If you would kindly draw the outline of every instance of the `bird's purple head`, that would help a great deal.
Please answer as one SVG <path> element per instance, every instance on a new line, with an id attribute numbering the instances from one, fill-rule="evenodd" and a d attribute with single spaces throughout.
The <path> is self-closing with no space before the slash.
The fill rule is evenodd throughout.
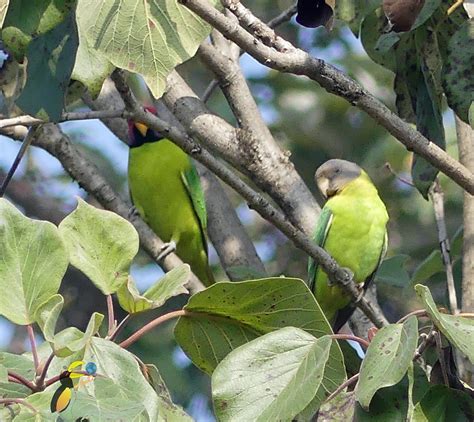
<path id="1" fill-rule="evenodd" d="M 146 143 L 155 142 L 163 139 L 163 136 L 158 132 L 152 129 L 148 128 L 145 124 L 128 119 L 128 126 L 129 144 L 130 148 L 138 147 Z M 155 107 L 151 106 L 146 106 L 145 110 L 157 116 L 157 111 Z"/>

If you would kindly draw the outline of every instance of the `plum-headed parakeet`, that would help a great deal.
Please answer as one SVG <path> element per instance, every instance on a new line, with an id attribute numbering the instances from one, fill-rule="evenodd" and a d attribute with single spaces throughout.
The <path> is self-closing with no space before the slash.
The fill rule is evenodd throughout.
<path id="1" fill-rule="evenodd" d="M 190 264 L 192 270 L 205 285 L 213 284 L 214 279 L 208 264 L 208 260 L 206 236 L 207 218 L 204 195 L 196 169 L 187 154 L 176 145 L 153 130 L 141 123 L 129 121 L 129 150 L 128 178 L 131 197 L 136 209 L 153 230 L 163 241 L 167 242 L 165 252 L 176 250 L 177 255 L 185 262 Z M 151 107 L 146 107 L 151 113 L 156 114 L 156 110 Z"/>
<path id="2" fill-rule="evenodd" d="M 327 200 L 322 210 L 314 235 L 314 242 L 325 249 L 337 261 L 340 266 L 349 269 L 354 275 L 354 281 L 362 286 L 365 290 L 373 279 L 387 249 L 387 236 L 386 225 L 388 218 L 386 208 L 379 196 L 376 188 L 365 171 L 353 162 L 332 158 L 317 169 L 315 176 L 316 183 L 322 194 Z M 330 283 L 327 275 L 314 260 L 309 259 L 308 268 L 309 285 L 326 316 L 336 332 L 343 326 L 353 312 L 354 308 L 349 296 L 338 286 Z"/>

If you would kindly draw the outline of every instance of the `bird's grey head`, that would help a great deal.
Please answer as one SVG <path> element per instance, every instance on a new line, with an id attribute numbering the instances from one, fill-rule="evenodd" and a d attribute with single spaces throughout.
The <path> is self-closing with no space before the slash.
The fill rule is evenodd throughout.
<path id="1" fill-rule="evenodd" d="M 361 175 L 362 169 L 355 163 L 339 159 L 331 159 L 320 166 L 315 173 L 315 180 L 318 187 L 324 197 L 327 198 L 333 196 L 342 190 L 347 184 Z"/>

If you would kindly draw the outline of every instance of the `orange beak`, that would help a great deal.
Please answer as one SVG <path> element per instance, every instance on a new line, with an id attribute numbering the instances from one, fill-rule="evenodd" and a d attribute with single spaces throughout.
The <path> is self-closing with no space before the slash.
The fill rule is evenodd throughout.
<path id="1" fill-rule="evenodd" d="M 142 135 L 142 136 L 146 137 L 146 134 L 148 130 L 148 128 L 145 124 L 136 122 L 138 123 L 135 123 L 135 126 Z"/>

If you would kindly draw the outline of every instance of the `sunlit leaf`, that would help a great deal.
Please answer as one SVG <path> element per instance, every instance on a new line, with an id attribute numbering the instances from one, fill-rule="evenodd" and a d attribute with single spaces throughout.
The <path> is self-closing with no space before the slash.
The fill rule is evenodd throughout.
<path id="1" fill-rule="evenodd" d="M 77 208 L 60 223 L 59 230 L 69 252 L 71 263 L 88 276 L 95 285 L 106 295 L 116 292 L 127 280 L 129 268 L 134 257 L 138 251 L 139 244 L 138 235 L 133 226 L 125 219 L 112 212 L 95 208 L 79 198 Z"/>
<path id="2" fill-rule="evenodd" d="M 379 330 L 371 342 L 361 366 L 359 380 L 355 389 L 356 399 L 366 411 L 367 410 L 374 395 L 380 388 L 391 386 L 397 384 L 405 375 L 409 366 L 412 361 L 417 346 L 418 332 L 418 325 L 416 317 L 412 316 L 402 324 L 391 324 Z"/>
<path id="3" fill-rule="evenodd" d="M 0 249 L 1 253 L 0 268 L 0 314 L 17 324 L 25 325 L 35 322 L 35 314 L 38 307 L 58 291 L 60 283 L 68 265 L 67 253 L 55 226 L 49 222 L 34 220 L 26 217 L 5 199 L 0 198 Z"/>
<path id="4" fill-rule="evenodd" d="M 415 286 L 415 291 L 422 302 L 431 319 L 439 330 L 447 337 L 449 341 L 465 355 L 470 360 L 471 364 L 474 364 L 474 320 L 458 316 L 443 314 L 439 312 L 428 288 L 429 287 L 419 284 Z"/>
<path id="5" fill-rule="evenodd" d="M 237 348 L 224 358 L 214 371 L 212 378 L 212 387 L 215 411 L 219 420 L 232 421 L 250 420 L 257 421 L 290 420 L 307 407 L 317 392 L 322 382 L 332 342 L 330 336 L 324 336 L 318 339 L 300 329 L 288 327 L 267 334 Z"/>

